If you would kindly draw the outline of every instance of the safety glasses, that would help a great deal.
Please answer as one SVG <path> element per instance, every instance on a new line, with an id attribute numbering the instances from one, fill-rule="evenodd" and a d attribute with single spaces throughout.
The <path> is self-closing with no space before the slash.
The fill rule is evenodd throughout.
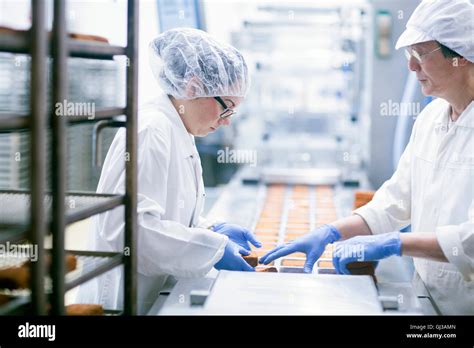
<path id="1" fill-rule="evenodd" d="M 405 49 L 405 55 L 408 61 L 412 58 L 410 57 L 412 57 L 416 59 L 419 64 L 423 63 L 425 57 L 430 54 L 441 49 L 441 47 L 439 47 L 429 52 L 422 54 L 418 53 L 416 50 L 408 48 Z"/>
<path id="2" fill-rule="evenodd" d="M 233 109 L 227 106 L 223 99 L 219 97 L 214 97 L 215 100 L 221 105 L 224 110 L 220 115 L 219 117 L 222 119 L 225 119 L 230 117 L 236 113 L 237 112 Z"/>

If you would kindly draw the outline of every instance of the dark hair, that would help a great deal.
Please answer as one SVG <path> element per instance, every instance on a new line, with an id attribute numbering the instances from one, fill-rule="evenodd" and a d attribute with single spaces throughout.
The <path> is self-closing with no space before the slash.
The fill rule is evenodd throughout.
<path id="1" fill-rule="evenodd" d="M 453 58 L 462 57 L 461 55 L 454 51 L 442 44 L 438 42 L 439 46 L 441 47 L 441 51 L 444 57 L 447 58 Z"/>

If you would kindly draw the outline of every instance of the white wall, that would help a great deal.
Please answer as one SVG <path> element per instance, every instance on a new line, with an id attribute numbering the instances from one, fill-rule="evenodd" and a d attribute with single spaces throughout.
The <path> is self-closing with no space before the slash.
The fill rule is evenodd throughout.
<path id="1" fill-rule="evenodd" d="M 140 3 L 139 40 L 139 103 L 141 104 L 156 95 L 159 87 L 153 75 L 149 65 L 149 57 L 148 46 L 151 40 L 159 34 L 158 15 L 155 0 L 141 0 Z"/>
<path id="2" fill-rule="evenodd" d="M 29 28 L 31 24 L 30 15 L 30 0 L 0 0 L 0 26 L 5 26 L 21 30 L 25 30 Z"/>

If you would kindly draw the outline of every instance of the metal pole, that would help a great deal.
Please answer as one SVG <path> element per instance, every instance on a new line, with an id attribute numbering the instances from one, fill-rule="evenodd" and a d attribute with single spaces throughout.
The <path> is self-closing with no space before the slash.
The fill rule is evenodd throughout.
<path id="1" fill-rule="evenodd" d="M 126 113 L 127 117 L 126 126 L 126 154 L 125 158 L 126 180 L 125 209 L 125 220 L 124 281 L 124 313 L 127 315 L 135 315 L 137 306 L 136 296 L 137 288 L 136 274 L 137 270 L 136 242 L 137 220 L 137 95 L 138 71 L 138 1 L 132 0 L 128 0 L 127 27 L 127 100 Z"/>
<path id="2" fill-rule="evenodd" d="M 51 274 L 53 282 L 52 301 L 52 314 L 57 315 L 64 315 L 65 273 L 65 212 L 66 170 L 66 129 L 64 116 L 56 115 L 55 110 L 56 103 L 63 103 L 67 97 L 67 60 L 66 21 L 66 7 L 65 0 L 55 0 L 54 5 L 53 38 L 52 36 L 53 80 L 53 103 L 51 111 L 52 141 L 51 173 L 52 175 L 52 221 L 51 228 L 53 237 L 52 256 L 52 267 Z"/>
<path id="3" fill-rule="evenodd" d="M 29 233 L 29 238 L 33 246 L 38 248 L 37 252 L 38 260 L 31 263 L 32 276 L 31 281 L 31 302 L 33 315 L 46 315 L 46 298 L 44 290 L 45 265 L 44 250 L 44 239 L 46 228 L 45 213 L 43 206 L 45 188 L 46 164 L 45 148 L 46 130 L 46 119 L 47 81 L 46 70 L 47 40 L 45 24 L 45 0 L 31 0 L 32 11 L 31 46 L 31 73 L 30 96 L 31 122 L 29 150 L 30 148 L 30 163 L 31 217 Z"/>

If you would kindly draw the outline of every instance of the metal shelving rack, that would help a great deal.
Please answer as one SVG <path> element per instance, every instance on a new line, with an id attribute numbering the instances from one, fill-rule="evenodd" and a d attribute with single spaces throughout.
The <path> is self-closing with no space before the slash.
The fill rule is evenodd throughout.
<path id="1" fill-rule="evenodd" d="M 0 190 L 0 202 L 10 200 L 8 205 L 2 203 L 3 222 L 10 217 L 12 221 L 0 224 L 0 242 L 17 242 L 26 238 L 30 243 L 38 246 L 38 262 L 31 262 L 31 297 L 11 301 L 0 307 L 0 314 L 28 313 L 38 315 L 46 315 L 48 298 L 51 306 L 50 314 L 65 315 L 64 297 L 65 292 L 119 265 L 124 264 L 124 302 L 123 315 L 136 315 L 136 252 L 137 164 L 137 94 L 138 72 L 138 0 L 127 0 L 127 47 L 121 47 L 100 43 L 74 40 L 69 38 L 66 31 L 66 0 L 55 0 L 52 35 L 49 40 L 46 30 L 46 9 L 44 0 L 31 0 L 32 25 L 29 31 L 0 34 L 0 52 L 27 54 L 31 56 L 30 115 L 0 113 L 0 132 L 30 131 L 30 192 L 15 190 Z M 113 195 L 78 192 L 66 192 L 66 128 L 70 125 L 107 120 L 125 114 L 127 160 L 125 162 L 126 186 L 124 195 Z M 53 108 L 57 101 L 67 100 L 67 72 L 66 65 L 68 57 L 76 57 L 98 59 L 112 59 L 115 54 L 127 56 L 126 91 L 126 108 L 104 108 L 96 111 L 95 119 L 80 116 L 68 118 L 55 116 Z M 69 224 L 115 208 L 124 204 L 125 217 L 125 247 L 129 253 L 110 253 L 87 251 L 68 251 L 81 258 L 101 260 L 101 262 L 88 263 L 81 275 L 71 276 L 65 274 L 65 228 Z M 48 230 L 52 233 L 53 242 L 51 275 L 52 283 L 52 292 L 45 291 L 45 279 L 46 273 L 44 239 Z M 46 193 L 45 181 L 46 173 L 46 137 L 48 128 L 52 131 L 51 161 L 52 185 L 50 193 Z M 47 55 L 52 57 L 52 109 L 47 111 Z M 77 201 L 76 209 L 68 209 L 65 203 L 68 198 Z M 30 218 L 21 220 L 21 212 L 7 212 L 18 207 Z"/>

